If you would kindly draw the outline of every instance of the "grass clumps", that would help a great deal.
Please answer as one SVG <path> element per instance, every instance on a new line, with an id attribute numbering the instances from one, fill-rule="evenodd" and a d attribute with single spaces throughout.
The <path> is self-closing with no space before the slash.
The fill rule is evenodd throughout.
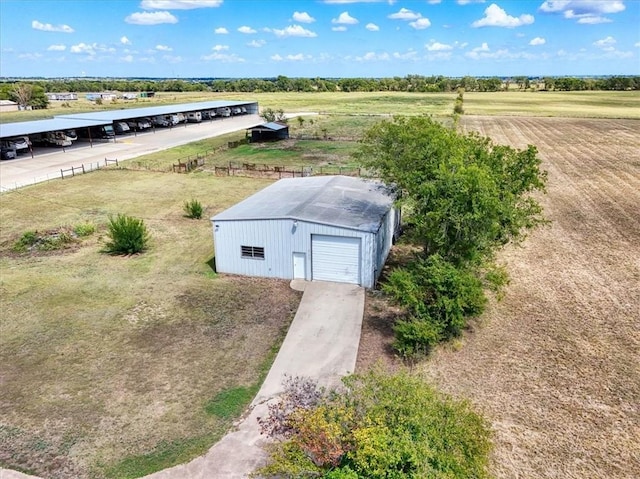
<path id="1" fill-rule="evenodd" d="M 196 219 L 201 219 L 204 211 L 202 204 L 197 199 L 192 199 L 185 202 L 183 207 L 185 214 L 187 218 Z"/>
<path id="2" fill-rule="evenodd" d="M 67 227 L 61 227 L 40 232 L 32 230 L 24 232 L 20 238 L 13 243 L 12 250 L 17 253 L 30 253 L 47 252 L 65 249 L 69 247 L 77 241 L 77 235 L 74 231 Z"/>
<path id="3" fill-rule="evenodd" d="M 144 221 L 127 215 L 119 214 L 114 218 L 110 216 L 107 235 L 109 239 L 105 246 L 104 251 L 107 253 L 117 255 L 128 255 L 140 253 L 147 249 L 150 237 Z"/>
<path id="4" fill-rule="evenodd" d="M 205 410 L 209 415 L 213 415 L 222 419 L 233 418 L 239 416 L 253 398 L 257 391 L 257 387 L 237 387 L 230 389 L 224 390 L 219 393 L 205 405 Z"/>
<path id="5" fill-rule="evenodd" d="M 371 479 L 445 477 L 450 479 L 489 478 L 487 467 L 492 446 L 490 430 L 484 419 L 472 410 L 468 403 L 452 399 L 440 393 L 421 379 L 406 373 L 391 375 L 373 371 L 363 375 L 353 375 L 345 378 L 343 388 L 326 392 L 316 388 L 309 388 L 306 381 L 290 381 L 280 402 L 269 406 L 269 416 L 261 421 L 262 431 L 278 440 L 269 447 L 269 462 L 256 472 L 261 477 L 297 478 L 304 477 L 319 477 L 327 479 Z"/>
<path id="6" fill-rule="evenodd" d="M 87 237 L 93 234 L 96 230 L 96 226 L 91 223 L 82 223 L 82 224 L 75 225 L 73 231 L 77 237 Z"/>

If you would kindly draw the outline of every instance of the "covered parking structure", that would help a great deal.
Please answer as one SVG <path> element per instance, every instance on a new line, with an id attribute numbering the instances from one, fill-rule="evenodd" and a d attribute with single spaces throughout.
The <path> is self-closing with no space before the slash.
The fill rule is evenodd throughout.
<path id="1" fill-rule="evenodd" d="M 198 102 L 137 108 L 99 111 L 84 113 L 57 115 L 50 119 L 0 124 L 0 141 L 5 141 L 12 138 L 36 135 L 42 135 L 53 132 L 73 130 L 87 134 L 81 135 L 87 137 L 91 145 L 96 137 L 95 128 L 109 128 L 112 132 L 114 122 L 156 117 L 181 113 L 185 114 L 224 109 L 242 108 L 246 114 L 258 115 L 258 103 L 249 101 L 228 101 L 218 100 L 214 101 Z M 110 134 L 100 137 L 105 138 L 114 137 Z M 33 157 L 33 150 L 29 151 Z"/>

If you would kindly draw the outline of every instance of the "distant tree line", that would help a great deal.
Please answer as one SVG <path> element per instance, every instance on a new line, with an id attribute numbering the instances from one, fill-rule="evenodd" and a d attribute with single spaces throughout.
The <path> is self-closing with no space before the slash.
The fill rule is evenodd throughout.
<path id="1" fill-rule="evenodd" d="M 44 92 L 95 92 L 99 91 L 160 92 L 245 92 L 249 93 L 272 92 L 331 92 L 335 91 L 352 92 L 453 92 L 463 89 L 467 92 L 491 92 L 508 90 L 535 91 L 640 90 L 640 76 L 616 76 L 592 78 L 568 77 L 539 77 L 515 76 L 510 78 L 465 76 L 460 78 L 437 76 L 408 75 L 404 77 L 372 78 L 290 78 L 283 75 L 273 78 L 208 79 L 204 78 L 184 79 L 125 79 L 103 78 L 33 79 L 0 79 L 0 99 L 16 100 L 16 88 L 18 84 L 23 90 L 25 85 L 30 85 L 38 92 L 39 104 L 33 107 L 42 107 Z"/>

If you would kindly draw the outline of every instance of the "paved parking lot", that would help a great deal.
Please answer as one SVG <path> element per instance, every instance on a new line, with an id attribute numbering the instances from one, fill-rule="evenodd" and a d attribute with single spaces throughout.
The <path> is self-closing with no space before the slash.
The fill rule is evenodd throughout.
<path id="1" fill-rule="evenodd" d="M 206 138 L 218 136 L 236 131 L 241 131 L 264 122 L 259 115 L 245 115 L 197 123 L 190 123 L 177 126 L 171 129 L 159 128 L 140 133 L 117 136 L 115 142 L 94 142 L 93 147 L 87 142 L 78 142 L 64 151 L 60 148 L 36 148 L 34 159 L 28 154 L 20 155 L 17 159 L 0 161 L 0 187 L 3 191 L 60 177 L 60 169 L 98 163 L 104 164 L 104 158 L 123 160 L 131 159 L 141 155 L 173 147 Z"/>

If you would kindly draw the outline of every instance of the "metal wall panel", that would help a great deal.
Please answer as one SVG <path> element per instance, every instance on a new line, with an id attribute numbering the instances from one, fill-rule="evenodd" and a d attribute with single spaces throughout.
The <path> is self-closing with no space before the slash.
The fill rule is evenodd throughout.
<path id="1" fill-rule="evenodd" d="M 355 284 L 360 284 L 360 270 L 361 258 L 360 249 L 361 239 L 352 237 L 317 235 L 312 235 L 312 276 L 314 280 L 350 283 Z"/>
<path id="2" fill-rule="evenodd" d="M 311 259 L 312 253 L 311 236 L 314 234 L 332 236 L 354 237 L 361 238 L 360 284 L 366 288 L 374 287 L 376 270 L 376 234 L 290 219 L 272 219 L 268 220 L 219 220 L 213 223 L 216 267 L 218 272 L 254 276 L 293 279 L 293 252 L 306 253 L 306 279 L 310 281 L 312 277 Z M 265 259 L 241 258 L 241 246 L 255 246 L 264 248 Z"/>

